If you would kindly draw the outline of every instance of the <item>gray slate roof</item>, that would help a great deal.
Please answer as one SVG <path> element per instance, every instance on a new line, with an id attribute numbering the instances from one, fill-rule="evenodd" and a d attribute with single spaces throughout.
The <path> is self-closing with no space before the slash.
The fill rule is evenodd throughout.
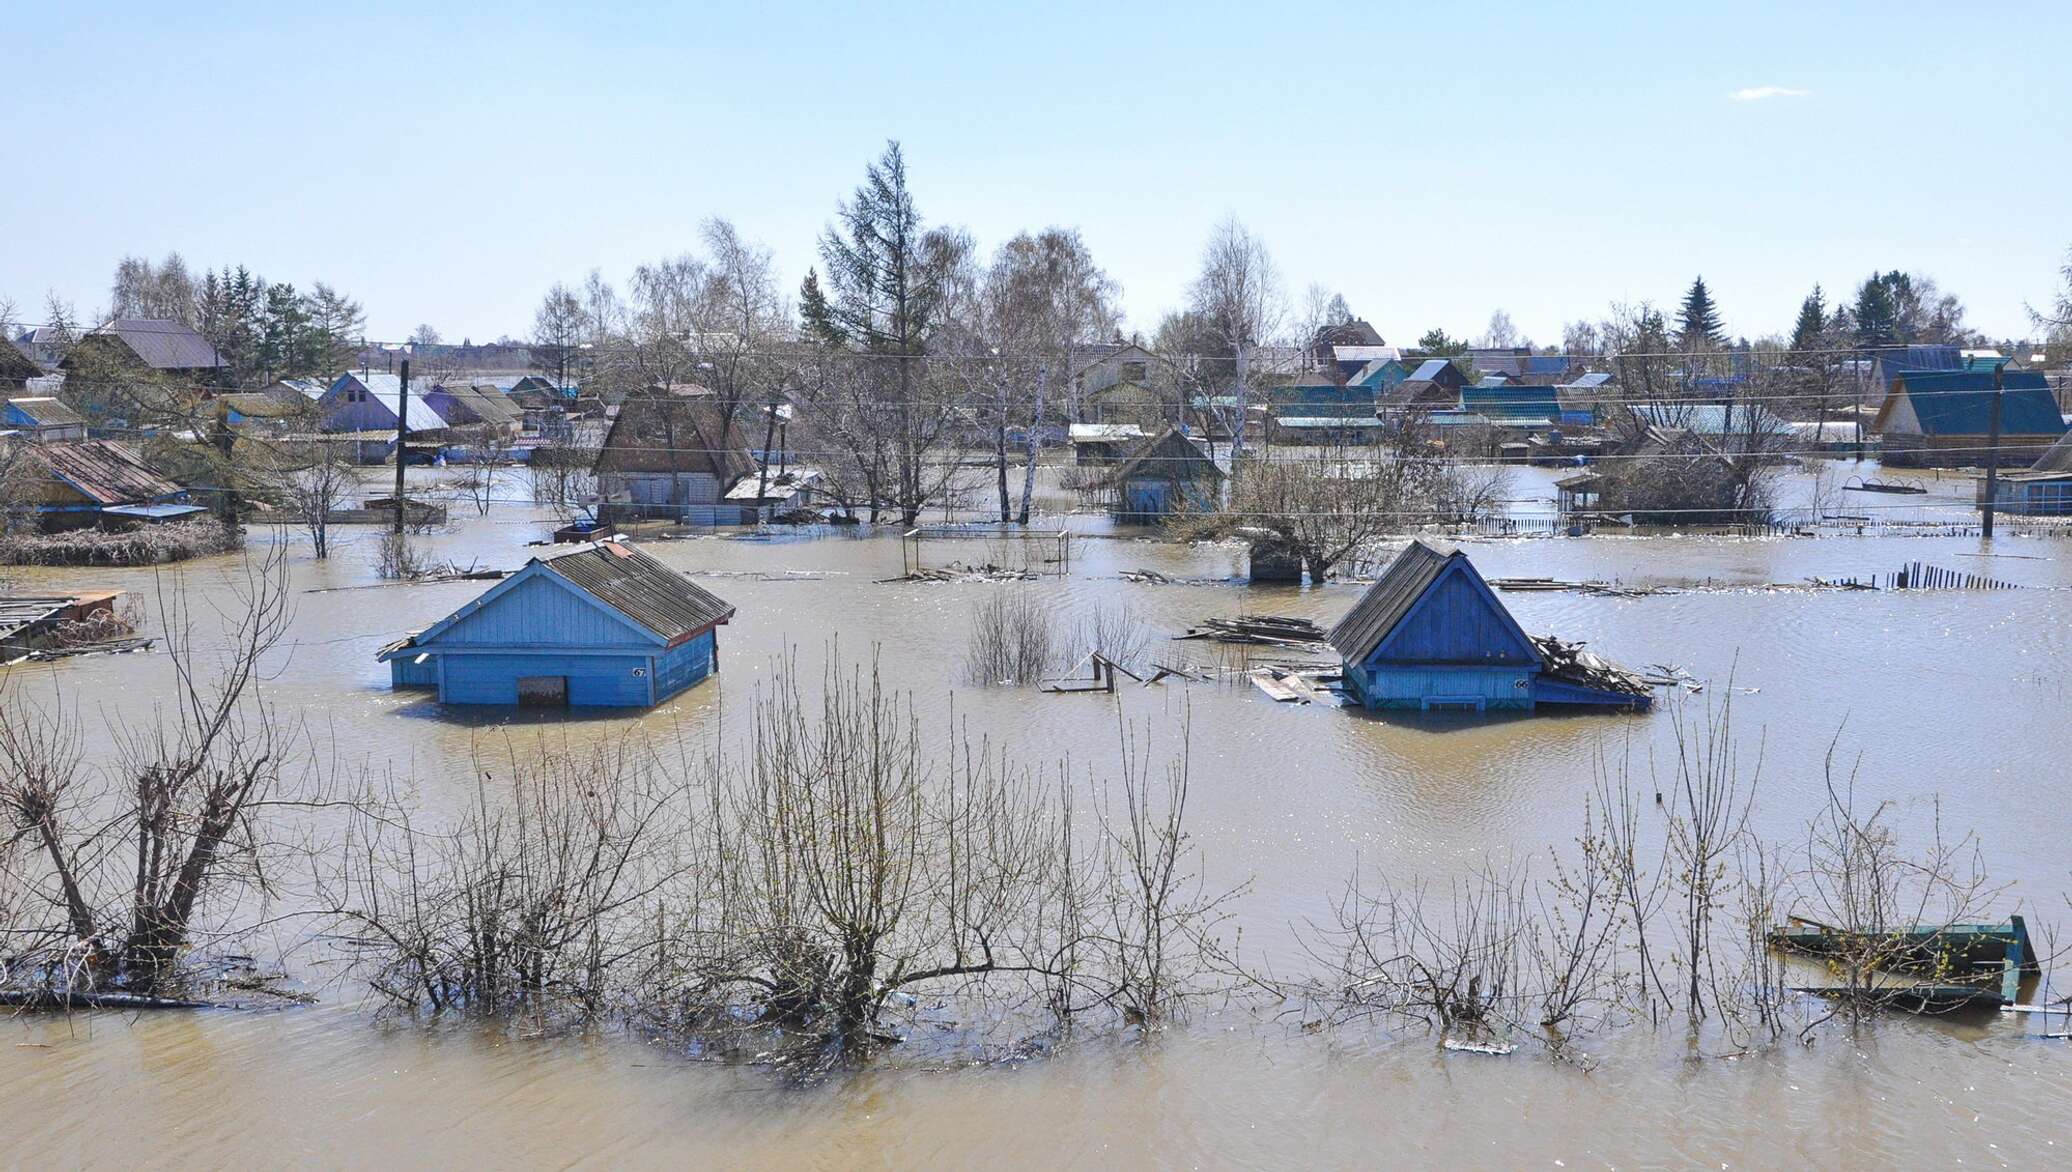
<path id="1" fill-rule="evenodd" d="M 1465 559 L 1465 554 L 1457 550 L 1448 554 L 1420 540 L 1414 540 L 1327 635 L 1327 641 L 1346 661 L 1361 662 L 1389 635 L 1431 585 L 1454 559 Z"/>
<path id="2" fill-rule="evenodd" d="M 549 571 L 620 612 L 631 621 L 672 643 L 730 618 L 737 609 L 639 549 L 620 542 L 602 542 L 577 551 L 542 560 L 541 564 Z"/>
<path id="3" fill-rule="evenodd" d="M 167 319 L 119 318 L 92 332 L 98 335 L 112 335 L 120 339 L 149 367 L 159 370 L 213 369 L 223 365 L 215 347 L 196 331 L 180 322 Z"/>

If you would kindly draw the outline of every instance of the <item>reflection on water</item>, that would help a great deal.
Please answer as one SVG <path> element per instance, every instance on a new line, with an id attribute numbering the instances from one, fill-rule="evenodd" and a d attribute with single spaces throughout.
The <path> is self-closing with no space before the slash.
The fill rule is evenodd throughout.
<path id="1" fill-rule="evenodd" d="M 1278 968 L 1298 959 L 1289 925 L 1316 916 L 1356 862 L 1402 877 L 1444 879 L 1495 857 L 1532 858 L 1573 838 L 1600 760 L 1664 769 L 1679 709 L 1732 697 L 1737 732 L 1763 749 L 1758 828 L 1771 841 L 1797 840 L 1821 799 L 1820 756 L 1835 738 L 1866 792 L 1895 803 L 1903 833 L 1926 834 L 1938 795 L 1944 824 L 1979 831 L 1988 868 L 2022 907 L 2062 921 L 2069 887 L 2063 763 L 2072 744 L 2072 563 L 2051 540 L 1947 538 L 1742 539 L 1693 537 L 1488 540 L 1470 548 L 1486 575 L 1712 584 L 1716 589 L 1630 599 L 1547 592 L 1504 596 L 1522 622 L 1631 664 L 1677 664 L 1707 689 L 1642 716 L 1395 717 L 1275 703 L 1248 686 L 1193 682 L 1074 697 L 962 686 L 959 676 L 971 607 L 990 590 L 1017 589 L 1064 616 L 1125 604 L 1162 637 L 1206 616 L 1283 612 L 1329 623 L 1353 602 L 1358 586 L 1244 588 L 1239 550 L 1090 534 L 1075 544 L 1070 576 L 1026 583 L 880 583 L 901 573 L 900 543 L 889 534 L 658 543 L 651 550 L 736 605 L 716 680 L 645 713 L 556 716 L 443 709 L 418 692 L 391 692 L 375 649 L 472 599 L 482 582 L 372 586 L 373 533 L 355 533 L 329 562 L 295 561 L 298 616 L 265 686 L 276 704 L 301 713 L 329 760 L 410 774 L 431 811 L 460 809 L 478 758 L 643 735 L 705 747 L 786 652 L 815 669 L 838 636 L 847 656 L 877 651 L 888 683 L 913 690 L 924 720 L 957 715 L 1033 760 L 1112 761 L 1116 706 L 1169 743 L 1192 727 L 1193 829 L 1214 886 L 1253 881 L 1239 909 L 1247 945 Z M 1441 1056 L 1428 1039 L 1317 1038 L 1227 1012 L 1141 1048 L 1101 1046 L 1015 1067 L 942 1073 L 886 1071 L 809 1089 L 786 1088 L 763 1072 L 693 1063 L 635 1040 L 512 1040 L 506 1033 L 380 1027 L 347 988 L 308 1012 L 19 1020 L 0 1049 L 0 1113 L 13 1163 L 546 1163 L 906 1166 L 918 1163 L 1435 1165 L 1545 1163 L 2055 1163 L 2072 1094 L 2065 1044 L 2025 1040 L 2013 1025 L 1900 1022 L 1740 1058 L 1693 1061 L 1659 1038 L 1606 1038 L 1585 1071 L 1532 1057 Z M 140 720 L 164 691 L 170 662 L 155 653 L 11 669 L 4 702 L 50 697 Z M 21 589 L 111 586 L 184 592 L 205 635 L 236 574 L 222 560 L 161 571 L 17 571 Z M 1770 584 L 1881 573 L 1912 560 L 1965 568 L 2040 589 L 1982 593 L 1835 593 L 1764 589 Z M 426 539 L 436 557 L 515 566 L 547 527 L 528 513 L 500 511 Z M 1219 648 L 1158 641 L 1159 659 L 1211 662 Z M 1137 567 L 1183 580 L 1166 586 L 1121 581 Z M 165 1137 L 169 1150 L 139 1149 L 141 1134 Z"/>

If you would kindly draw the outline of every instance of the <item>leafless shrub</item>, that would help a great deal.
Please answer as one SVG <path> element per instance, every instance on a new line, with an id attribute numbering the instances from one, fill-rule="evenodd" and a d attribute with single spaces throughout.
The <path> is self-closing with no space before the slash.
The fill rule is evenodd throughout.
<path id="1" fill-rule="evenodd" d="M 1077 623 L 1065 645 L 1060 668 L 1070 670 L 1096 652 L 1115 664 L 1133 668 L 1145 658 L 1150 642 L 1150 629 L 1134 609 L 1125 604 L 1098 603 L 1082 610 Z"/>
<path id="2" fill-rule="evenodd" d="M 1026 589 L 991 591 L 974 607 L 966 652 L 965 673 L 968 682 L 979 685 L 1017 686 L 1037 682 L 1054 667 L 1060 642 L 1055 616 Z"/>
<path id="3" fill-rule="evenodd" d="M 433 565 L 407 534 L 389 532 L 383 534 L 377 546 L 375 568 L 377 577 L 384 580 L 405 580 L 418 578 L 432 572 Z"/>

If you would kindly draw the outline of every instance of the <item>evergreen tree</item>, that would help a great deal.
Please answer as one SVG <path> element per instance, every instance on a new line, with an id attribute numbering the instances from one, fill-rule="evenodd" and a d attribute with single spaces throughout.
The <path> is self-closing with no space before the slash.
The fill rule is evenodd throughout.
<path id="1" fill-rule="evenodd" d="M 1815 350 L 1821 346 L 1828 321 L 1823 291 L 1817 283 L 1802 304 L 1791 338 L 1790 349 L 1801 352 Z"/>
<path id="2" fill-rule="evenodd" d="M 1687 351 L 1716 349 L 1721 340 L 1722 326 L 1718 312 L 1706 285 L 1701 276 L 1696 278 L 1686 294 L 1680 311 L 1678 341 L 1681 348 Z"/>
<path id="3" fill-rule="evenodd" d="M 1869 346 L 1891 345 L 1899 340 L 1898 308 L 1895 298 L 1895 278 L 1904 276 L 1896 272 L 1891 274 L 1874 274 L 1860 286 L 1853 313 L 1856 339 L 1860 345 Z"/>
<path id="4" fill-rule="evenodd" d="M 1435 328 L 1424 333 L 1418 340 L 1418 348 L 1435 357 L 1452 357 L 1464 354 L 1468 345 L 1463 341 L 1452 338 L 1443 329 Z"/>

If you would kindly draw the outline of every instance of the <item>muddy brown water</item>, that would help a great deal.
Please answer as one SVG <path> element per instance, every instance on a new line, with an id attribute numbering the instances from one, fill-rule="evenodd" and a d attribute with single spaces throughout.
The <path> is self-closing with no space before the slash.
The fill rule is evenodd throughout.
<path id="1" fill-rule="evenodd" d="M 0 1162 L 12 1166 L 518 1163 L 751 1166 L 1494 1166 L 2063 1165 L 2072 1142 L 2072 1043 L 2039 1040 L 2023 1023 L 1896 1020 L 1736 1058 L 1691 1059 L 1680 1045 L 1639 1030 L 1593 1040 L 1588 1070 L 1531 1057 L 1442 1054 L 1429 1036 L 1305 1036 L 1285 1023 L 1215 1010 L 1147 1045 L 1096 1043 L 1019 1065 L 943 1071 L 889 1068 L 800 1090 L 758 1069 L 705 1064 L 639 1039 L 516 1039 L 504 1031 L 382 1025 L 350 987 L 303 1011 L 17 1018 L 0 1029 Z M 1195 619 L 1252 611 L 1336 618 L 1359 587 L 1246 587 L 1238 550 L 1090 534 L 1075 542 L 1069 574 L 1026 584 L 878 582 L 901 572 L 901 543 L 892 535 L 658 542 L 648 548 L 741 608 L 722 636 L 718 679 L 650 712 L 569 719 L 444 711 L 419 693 L 391 693 L 374 650 L 403 631 L 433 622 L 485 588 L 481 582 L 369 587 L 375 537 L 356 530 L 327 564 L 296 548 L 294 634 L 264 687 L 275 703 L 301 712 L 337 760 L 411 773 L 427 808 L 459 808 L 477 754 L 541 727 L 578 743 L 639 733 L 710 743 L 724 712 L 742 712 L 773 657 L 793 648 L 810 667 L 838 635 L 846 656 L 870 654 L 937 725 L 950 710 L 1038 763 L 1062 757 L 1112 767 L 1117 708 L 1169 744 L 1192 722 L 1193 828 L 1211 884 L 1252 883 L 1238 907 L 1248 944 L 1277 967 L 1299 962 L 1290 925 L 1326 914 L 1330 894 L 1355 866 L 1444 880 L 1492 858 L 1529 858 L 1574 837 L 1599 755 L 1662 758 L 1673 746 L 1674 705 L 1640 716 L 1382 720 L 1348 710 L 1278 705 L 1251 687 L 1196 683 L 1079 697 L 967 686 L 961 667 L 970 608 L 990 590 L 1023 589 L 1065 616 L 1126 604 L 1151 628 L 1158 657 L 1213 658 L 1206 644 L 1163 642 Z M 2007 908 L 2069 925 L 2072 717 L 2072 543 L 2034 538 L 1848 537 L 1814 539 L 1653 536 L 1483 540 L 1468 546 L 1484 574 L 1711 585 L 1642 599 L 1531 592 L 1503 595 L 1527 629 L 1562 635 L 1631 665 L 1677 664 L 1733 700 L 1744 751 L 1763 745 L 1758 826 L 1775 841 L 1798 840 L 1820 800 L 1819 757 L 1831 740 L 1859 766 L 1864 791 L 1894 802 L 1904 834 L 1927 834 L 1933 819 L 1977 832 Z M 157 652 L 9 669 L 4 703 L 63 697 L 126 719 L 147 720 L 171 665 Z M 239 571 L 233 558 L 162 571 L 9 570 L 19 586 L 182 591 L 205 632 Z M 1765 584 L 1884 573 L 1918 560 L 2038 588 L 1990 592 L 1843 593 L 1764 589 Z M 438 556 L 514 567 L 548 526 L 531 510 L 508 506 L 426 539 Z M 982 560 L 1000 545 L 928 545 L 929 561 Z M 1121 581 L 1135 567 L 1177 578 L 1166 586 Z"/>

